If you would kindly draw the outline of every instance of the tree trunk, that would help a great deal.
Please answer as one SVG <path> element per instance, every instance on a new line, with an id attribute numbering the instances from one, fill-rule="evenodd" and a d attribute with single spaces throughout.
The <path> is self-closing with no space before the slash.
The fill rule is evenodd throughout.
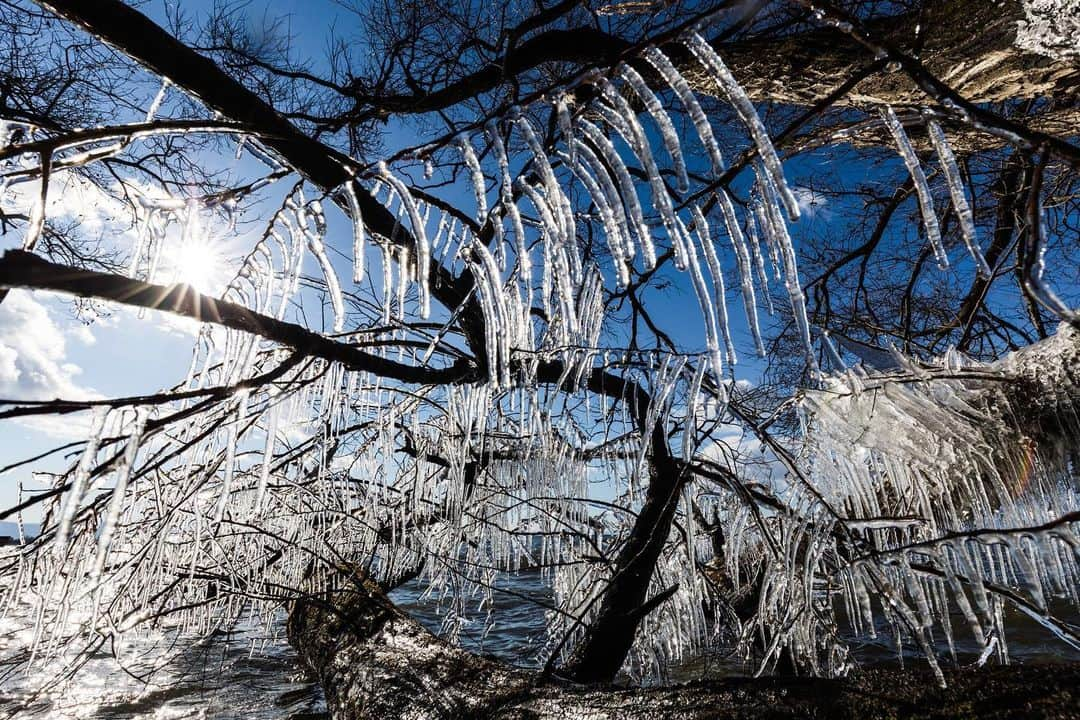
<path id="1" fill-rule="evenodd" d="M 338 586 L 292 604 L 288 626 L 289 640 L 324 687 L 329 708 L 335 720 L 420 720 L 484 718 L 490 720 L 611 720 L 633 718 L 656 720 L 695 720 L 733 718 L 891 718 L 918 714 L 940 718 L 981 717 L 1068 717 L 1075 711 L 1080 683 L 1080 665 L 947 670 L 948 689 L 939 689 L 929 674 L 920 670 L 875 670 L 847 680 L 733 678 L 668 687 L 627 689 L 608 686 L 575 686 L 542 679 L 540 675 L 509 667 L 447 645 L 392 605 L 373 582 L 345 571 L 337 577 Z"/>
<path id="2" fill-rule="evenodd" d="M 658 425 L 653 434 L 650 478 L 645 501 L 637 517 L 629 537 L 618 554 L 612 576 L 604 589 L 599 611 L 588 628 L 585 639 L 575 650 L 567 665 L 560 670 L 559 675 L 580 683 L 611 682 L 616 676 L 630 651 L 641 620 L 667 597 L 663 593 L 649 600 L 647 596 L 657 562 L 670 534 L 683 483 L 680 472 L 667 447 L 663 426 Z"/>
<path id="3" fill-rule="evenodd" d="M 921 11 L 870 21 L 866 27 L 876 36 L 918 56 L 928 70 L 970 101 L 980 103 L 1022 99 L 1075 97 L 1080 79 L 1080 57 L 1053 58 L 1018 47 L 1021 24 L 1025 17 L 1021 0 L 928 0 Z M 828 94 L 831 89 L 874 59 L 839 30 L 826 28 L 777 40 L 740 42 L 719 46 L 719 50 L 746 91 L 757 101 L 812 106 Z M 859 83 L 853 91 L 839 101 L 838 105 L 924 105 L 926 97 L 904 73 L 879 73 Z"/>
<path id="4" fill-rule="evenodd" d="M 972 103 L 999 103 L 1022 100 L 1044 101 L 1019 119 L 1029 130 L 1065 137 L 1073 135 L 1080 123 L 1080 52 L 1052 57 L 1029 49 L 1032 45 L 1023 29 L 1026 21 L 1022 0 L 926 0 L 921 11 L 866 22 L 871 34 L 919 58 L 927 70 Z M 718 51 L 754 101 L 812 107 L 823 101 L 833 89 L 875 61 L 868 52 L 839 30 L 825 27 L 818 30 L 766 41 L 753 39 L 718 45 Z M 837 107 L 917 107 L 933 104 L 904 72 L 875 72 L 833 103 Z M 967 153 L 1000 146 L 1001 139 L 963 125 L 948 128 L 955 151 Z M 850 141 L 860 145 L 893 145 L 889 135 L 877 127 L 851 134 Z M 698 91 L 716 93 L 715 84 L 699 69 L 697 74 L 687 71 Z M 1080 37 L 1062 16 L 1059 35 L 1071 36 L 1080 49 Z M 912 132 L 916 146 L 928 145 L 923 135 Z M 681 63 L 688 68 L 699 68 L 686 57 Z M 833 126 L 821 135 L 826 139 L 837 127 Z M 1057 18 L 1042 18 L 1051 26 Z"/>

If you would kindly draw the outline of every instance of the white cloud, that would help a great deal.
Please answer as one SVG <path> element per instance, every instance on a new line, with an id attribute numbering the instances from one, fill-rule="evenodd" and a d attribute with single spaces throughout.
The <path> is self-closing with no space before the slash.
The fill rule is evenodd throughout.
<path id="1" fill-rule="evenodd" d="M 90 329 L 87 325 L 79 325 L 72 328 L 70 331 L 71 336 L 80 343 L 86 346 L 93 346 L 96 342 L 96 338 Z"/>
<path id="2" fill-rule="evenodd" d="M 96 395 L 91 390 L 82 387 L 75 378 L 82 373 L 81 368 L 68 360 L 65 331 L 46 307 L 26 291 L 12 290 L 0 305 L 0 397 L 17 400 L 82 399 Z"/>
<path id="3" fill-rule="evenodd" d="M 20 371 L 17 365 L 18 354 L 16 350 L 5 345 L 0 345 L 0 387 L 16 383 L 20 375 Z"/>

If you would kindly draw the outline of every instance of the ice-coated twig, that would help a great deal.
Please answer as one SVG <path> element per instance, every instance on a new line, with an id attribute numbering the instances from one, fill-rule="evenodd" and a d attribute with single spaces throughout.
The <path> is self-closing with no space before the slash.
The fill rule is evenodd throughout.
<path id="1" fill-rule="evenodd" d="M 731 337 L 726 300 L 726 293 L 721 263 L 712 239 L 709 225 L 699 206 L 695 204 L 692 208 L 692 215 L 697 236 L 706 258 L 706 263 L 713 281 L 714 300 L 718 325 L 725 344 L 728 363 L 733 366 L 736 362 L 736 355 Z M 692 243 L 691 239 L 688 235 L 687 242 Z"/>
<path id="2" fill-rule="evenodd" d="M 622 233 L 606 195 L 597 181 L 582 164 L 574 161 L 569 155 L 565 155 L 565 160 L 572 169 L 575 175 L 584 185 L 599 213 L 604 227 L 604 235 L 616 269 L 618 284 L 622 287 L 628 286 L 629 280 L 629 270 Z M 574 140 L 575 145 L 581 144 Z"/>
<path id="3" fill-rule="evenodd" d="M 718 379 L 723 377 L 723 363 L 721 353 L 715 303 L 709 293 L 701 268 L 696 248 L 694 242 L 688 242 L 687 246 L 688 264 L 688 270 L 702 313 L 705 327 L 707 350 L 715 375 Z M 682 225 L 682 220 L 676 216 L 678 222 Z M 689 233 L 684 229 L 684 233 L 689 237 Z"/>
<path id="4" fill-rule="evenodd" d="M 719 189 L 716 194 L 728 235 L 731 240 L 736 257 L 744 308 L 758 356 L 765 357 L 765 351 L 760 332 L 753 278 L 753 267 L 751 257 L 746 244 L 746 239 L 738 222 L 732 201 L 725 190 Z M 767 296 L 767 286 L 764 291 Z"/>
<path id="5" fill-rule="evenodd" d="M 767 236 L 771 236 L 782 260 L 784 284 L 789 296 L 793 316 L 803 344 L 807 364 L 813 374 L 818 374 L 818 367 L 812 343 L 804 296 L 801 286 L 794 246 L 781 213 L 775 190 L 767 173 L 757 166 L 757 179 L 762 198 L 762 204 L 766 225 L 763 229 Z"/>
<path id="6" fill-rule="evenodd" d="M 345 315 L 344 299 L 338 278 L 326 252 L 324 240 L 326 228 L 325 220 L 322 214 L 321 207 L 316 200 L 311 206 L 314 210 L 313 215 L 315 219 L 315 229 L 304 228 L 309 250 L 316 259 L 324 276 L 334 315 L 333 331 L 338 334 L 344 330 Z"/>
<path id="7" fill-rule="evenodd" d="M 679 136 L 670 117 L 652 90 L 638 72 L 632 66 L 622 63 L 619 67 L 619 73 L 632 89 L 656 123 L 660 131 L 662 140 L 674 167 L 677 181 L 677 189 L 681 194 L 689 189 L 689 181 L 683 156 Z"/>
<path id="8" fill-rule="evenodd" d="M 641 246 L 643 263 L 648 270 L 655 266 L 656 255 L 649 228 L 645 220 L 633 180 L 623 161 L 609 139 L 596 126 L 586 119 L 581 119 L 578 124 L 583 134 L 600 153 L 608 165 L 613 170 L 621 192 L 620 195 L 624 203 Z"/>
<path id="9" fill-rule="evenodd" d="M 148 415 L 144 409 L 138 407 L 121 460 L 115 470 L 115 483 L 99 533 L 95 563 L 90 575 L 91 582 L 96 583 L 101 578 L 111 541 L 116 531 L 116 526 L 127 501 L 126 490 L 136 459 Z"/>
<path id="10" fill-rule="evenodd" d="M 396 191 L 409 217 L 416 243 L 416 277 L 420 307 L 419 312 L 420 317 L 426 319 L 430 314 L 430 297 L 429 286 L 430 264 L 430 248 L 426 230 L 415 201 L 407 186 L 389 170 L 384 161 L 379 161 L 378 170 L 381 178 Z M 401 273 L 404 278 L 405 268 L 401 268 Z"/>
<path id="11" fill-rule="evenodd" d="M 607 202 L 619 227 L 622 253 L 621 257 L 628 263 L 635 257 L 635 247 L 620 193 L 606 166 L 596 155 L 592 148 L 580 140 L 576 140 L 578 147 L 578 160 L 585 172 L 591 172 L 600 186 L 606 197 Z"/>
<path id="12" fill-rule="evenodd" d="M 84 448 L 73 474 L 70 489 L 64 497 L 54 545 L 56 551 L 61 557 L 67 553 L 72 524 L 83 498 L 91 472 L 94 468 L 104 426 L 109 410 L 108 406 L 99 406 L 94 408 Z"/>
<path id="13" fill-rule="evenodd" d="M 549 198 L 549 202 L 554 203 L 555 216 L 561 228 L 560 236 L 572 239 L 575 234 L 575 224 L 573 212 L 569 199 L 565 195 L 548 159 L 548 155 L 536 134 L 531 121 L 518 110 L 510 115 L 516 115 L 515 122 L 526 142 L 533 156 L 533 160 L 541 179 L 545 192 Z"/>
<path id="14" fill-rule="evenodd" d="M 366 241 L 366 232 L 360 207 L 354 184 L 354 179 L 345 183 L 345 195 L 350 215 L 353 239 L 353 282 L 358 284 L 363 280 L 365 265 Z"/>
<path id="15" fill-rule="evenodd" d="M 686 266 L 686 250 L 683 243 L 690 241 L 683 238 L 678 224 L 675 219 L 675 212 L 668 192 L 652 154 L 648 139 L 635 114 L 627 102 L 618 91 L 606 78 L 601 77 L 596 81 L 600 84 L 604 97 L 610 101 L 619 115 L 624 118 L 630 137 L 628 141 L 644 167 L 653 197 L 653 203 L 657 210 L 674 248 L 676 267 L 682 271 Z"/>
<path id="16" fill-rule="evenodd" d="M 171 85 L 171 81 L 167 78 L 163 78 L 160 88 L 155 95 L 147 112 L 145 120 L 148 123 L 152 122 L 156 117 L 160 109 L 166 95 Z M 237 150 L 238 154 L 242 150 L 243 146 L 242 138 Z"/>
<path id="17" fill-rule="evenodd" d="M 576 160 L 576 153 L 574 140 L 573 121 L 569 105 L 568 99 L 566 94 L 560 94 L 556 100 L 556 104 L 558 121 L 563 140 L 568 149 L 571 160 L 570 164 L 573 165 Z"/>
<path id="18" fill-rule="evenodd" d="M 486 184 L 483 172 L 478 158 L 471 142 L 467 134 L 461 133 L 455 138 L 455 142 L 461 153 L 463 161 L 469 173 L 470 179 L 477 208 L 477 218 L 482 223 L 487 213 Z"/>
<path id="19" fill-rule="evenodd" d="M 756 213 L 752 213 L 747 216 L 748 243 L 752 254 L 757 275 L 766 304 L 766 308 L 769 315 L 773 315 L 775 311 L 772 302 L 768 284 L 768 279 L 765 256 L 761 249 L 761 241 L 755 217 Z"/>

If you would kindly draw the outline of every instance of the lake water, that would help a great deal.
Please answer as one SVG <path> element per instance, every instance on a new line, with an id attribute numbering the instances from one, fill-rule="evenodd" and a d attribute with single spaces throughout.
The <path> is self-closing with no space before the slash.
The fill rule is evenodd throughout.
<path id="1" fill-rule="evenodd" d="M 328 717 L 320 688 L 305 677 L 295 654 L 282 636 L 268 637 L 265 630 L 244 626 L 207 644 L 188 648 L 144 681 L 120 671 L 110 654 L 100 653 L 61 691 L 34 698 L 29 688 L 37 678 L 8 677 L 0 681 L 0 716 L 31 720 L 65 720 L 69 718 L 99 718 L 103 720 L 163 720 L 189 718 L 212 720 L 311 720 Z M 543 662 L 544 609 L 505 593 L 496 593 L 492 611 L 501 622 L 486 632 L 482 621 L 462 627 L 459 639 L 463 645 L 505 661 L 535 667 Z M 1009 637 L 1010 656 L 1017 662 L 1080 661 L 1080 652 L 1070 651 L 1029 619 L 1017 618 Z M 411 583 L 393 593 L 394 602 L 436 632 L 442 625 L 441 609 L 431 600 L 421 601 L 422 587 Z M 855 642 L 854 649 L 862 664 L 896 663 L 896 647 L 887 633 L 877 639 Z M 737 672 L 739 667 L 728 659 L 708 657 L 673 670 L 673 680 Z M 507 587 L 515 593 L 543 600 L 550 599 L 550 592 L 538 573 L 523 573 L 509 579 Z M 0 624 L 0 656 L 6 655 L 9 647 L 25 640 L 25 627 L 9 619 Z M 958 638 L 957 647 L 962 662 L 971 662 L 979 652 L 973 643 Z M 923 662 L 911 656 L 909 662 Z"/>

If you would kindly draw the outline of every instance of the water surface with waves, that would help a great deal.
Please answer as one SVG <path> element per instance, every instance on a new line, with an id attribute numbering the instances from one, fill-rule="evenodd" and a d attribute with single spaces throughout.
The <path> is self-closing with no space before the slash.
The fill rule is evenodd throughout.
<path id="1" fill-rule="evenodd" d="M 0 716 L 32 720 L 100 719 L 105 720 L 163 720 L 183 718 L 273 720 L 315 720 L 329 717 L 321 690 L 302 669 L 299 658 L 285 640 L 283 618 L 269 629 L 243 623 L 232 631 L 188 647 L 178 647 L 167 664 L 143 676 L 137 667 L 119 668 L 111 648 L 100 649 L 73 680 L 44 693 L 35 695 L 34 686 L 61 671 L 58 667 L 41 668 L 31 677 L 7 676 L 0 682 Z M 545 603 L 551 600 L 550 589 L 539 573 L 525 572 L 507 577 L 489 609 L 500 622 L 489 625 L 481 617 L 459 627 L 457 640 L 465 647 L 503 661 L 538 668 L 545 659 L 545 610 L 525 597 Z M 1080 661 L 1080 651 L 1068 649 L 1032 621 L 1017 616 L 1011 627 L 1008 650 L 1014 663 Z M 424 595 L 424 587 L 414 581 L 393 592 L 393 601 L 434 632 L 445 632 L 450 607 Z M 722 655 L 710 655 L 671 670 L 670 681 L 752 673 L 754 669 Z M 863 666 L 897 663 L 897 645 L 884 626 L 876 639 L 852 640 L 852 652 Z M 0 626 L 0 654 L 26 642 L 30 624 L 6 617 Z M 955 642 L 958 661 L 965 665 L 976 661 L 979 647 L 958 635 Z M 908 662 L 922 662 L 912 648 L 902 650 Z M 943 640 L 938 644 L 942 652 L 949 651 Z"/>

